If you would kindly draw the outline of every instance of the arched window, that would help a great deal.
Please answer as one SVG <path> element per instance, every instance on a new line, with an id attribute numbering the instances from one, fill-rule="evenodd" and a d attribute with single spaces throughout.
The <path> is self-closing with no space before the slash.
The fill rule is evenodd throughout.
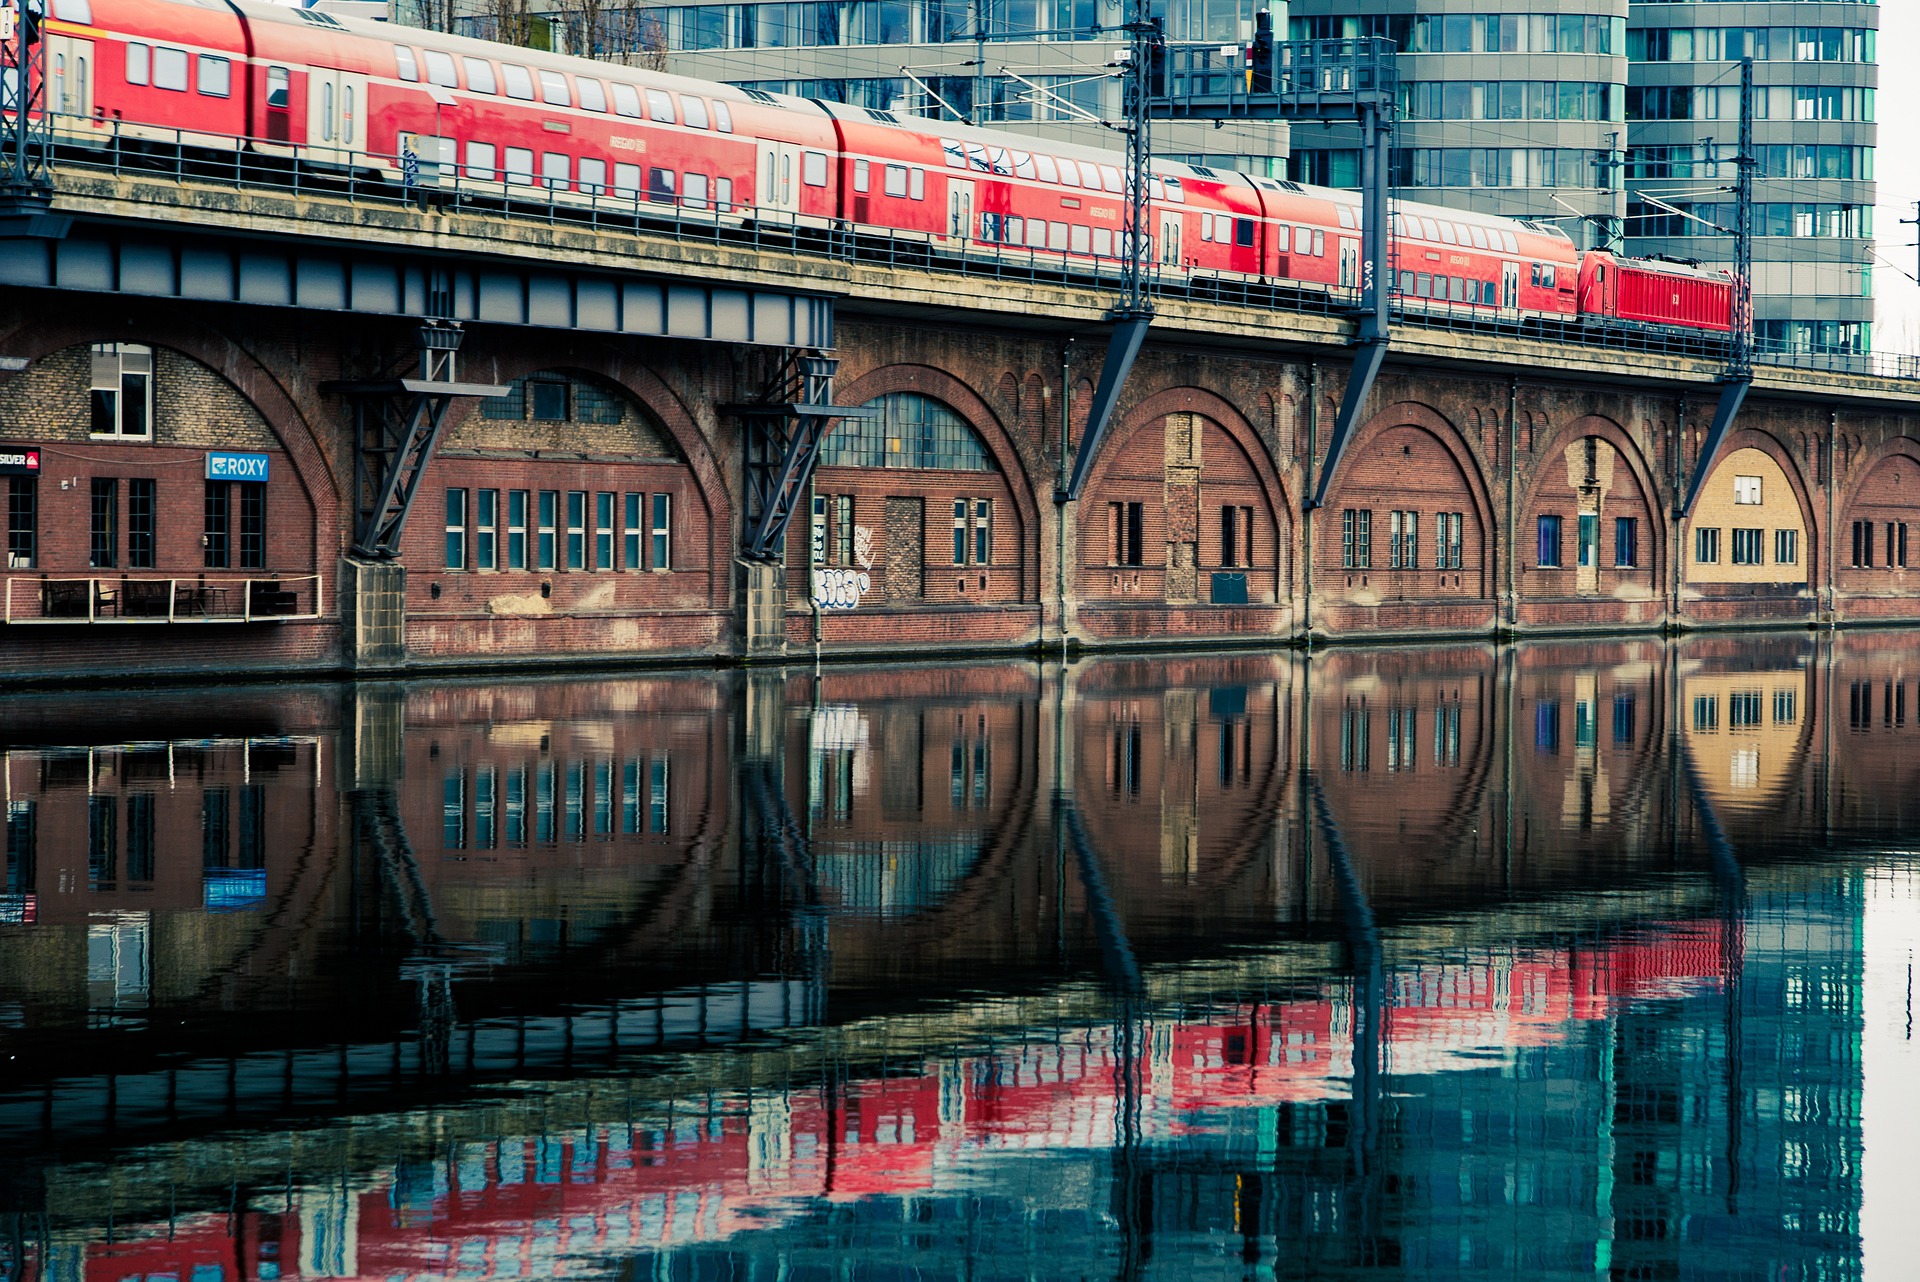
<path id="1" fill-rule="evenodd" d="M 822 446 L 820 464 L 826 466 L 875 467 L 980 472 L 998 470 L 977 433 L 963 418 L 946 405 L 917 393 L 890 393 L 868 402 L 866 408 L 877 411 L 873 418 L 844 420 L 835 427 Z"/>

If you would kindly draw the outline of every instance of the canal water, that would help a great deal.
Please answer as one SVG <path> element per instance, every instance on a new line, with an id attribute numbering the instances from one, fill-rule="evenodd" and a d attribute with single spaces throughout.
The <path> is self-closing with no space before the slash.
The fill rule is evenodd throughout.
<path id="1" fill-rule="evenodd" d="M 20 695 L 0 699 L 6 861 L 0 906 L 0 1279 L 16 1282 L 549 1278 L 790 1279 L 1214 1278 L 1825 1279 L 1914 1277 L 1920 1268 L 1912 969 L 1920 911 L 1909 855 L 1920 813 L 1920 665 L 1909 633 L 1795 634 L 1636 641 L 810 670 Z"/>

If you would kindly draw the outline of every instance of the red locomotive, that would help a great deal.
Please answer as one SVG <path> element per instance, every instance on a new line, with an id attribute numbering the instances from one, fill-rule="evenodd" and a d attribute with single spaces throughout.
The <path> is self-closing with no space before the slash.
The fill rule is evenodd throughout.
<path id="1" fill-rule="evenodd" d="M 949 254 L 1042 254 L 1065 263 L 1125 257 L 1123 158 L 1101 150 L 797 98 L 249 0 L 54 0 L 46 28 L 48 97 L 64 140 L 88 144 L 116 131 L 121 139 L 287 158 L 504 198 L 533 193 L 558 202 L 615 201 L 681 218 L 835 225 L 878 235 L 907 233 Z M 1555 226 L 1400 201 L 1392 218 L 1393 281 L 1404 307 L 1501 318 L 1731 331 L 1733 283 L 1729 276 L 1677 264 L 1579 252 Z M 1252 281 L 1319 292 L 1357 289 L 1361 272 L 1360 203 L 1355 193 L 1156 160 L 1150 196 L 1150 248 L 1164 276 Z"/>

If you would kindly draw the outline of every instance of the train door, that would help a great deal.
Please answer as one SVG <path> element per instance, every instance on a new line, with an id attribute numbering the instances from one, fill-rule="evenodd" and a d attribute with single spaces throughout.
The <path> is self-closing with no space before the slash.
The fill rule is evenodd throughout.
<path id="1" fill-rule="evenodd" d="M 790 222 L 797 212 L 800 159 L 800 148 L 796 145 L 762 141 L 759 145 L 758 189 L 755 194 L 755 204 L 759 216 Z"/>
<path id="2" fill-rule="evenodd" d="M 1360 280 L 1359 259 L 1359 246 L 1356 240 L 1342 237 L 1339 242 L 1339 283 L 1342 288 L 1358 288 Z"/>
<path id="3" fill-rule="evenodd" d="M 1519 307 L 1520 264 L 1509 261 L 1502 261 L 1502 270 L 1500 305 L 1504 311 L 1517 311 Z"/>
<path id="4" fill-rule="evenodd" d="M 63 36 L 50 36 L 47 42 L 47 63 L 48 107 L 53 114 L 86 118 L 93 115 L 93 42 Z"/>
<path id="5" fill-rule="evenodd" d="M 963 243 L 972 237 L 975 184 L 970 181 L 949 179 L 949 198 L 948 238 Z"/>
<path id="6" fill-rule="evenodd" d="M 317 68 L 308 74 L 308 156 L 319 162 L 350 166 L 365 152 L 367 137 L 366 110 L 366 76 Z"/>
<path id="7" fill-rule="evenodd" d="M 1179 212 L 1162 211 L 1160 222 L 1160 261 L 1162 265 L 1177 268 L 1183 264 L 1182 247 L 1182 216 Z"/>

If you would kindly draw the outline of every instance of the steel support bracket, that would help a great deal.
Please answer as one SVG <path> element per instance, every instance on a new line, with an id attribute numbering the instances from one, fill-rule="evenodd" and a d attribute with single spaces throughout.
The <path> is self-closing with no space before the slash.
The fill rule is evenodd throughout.
<path id="1" fill-rule="evenodd" d="M 1349 377 L 1314 493 L 1305 505 L 1307 511 L 1315 510 L 1323 505 L 1337 469 L 1363 411 L 1388 349 L 1389 339 L 1381 337 L 1361 343 Z"/>
<path id="2" fill-rule="evenodd" d="M 1750 371 L 1743 376 L 1733 375 L 1724 380 L 1713 422 L 1699 453 L 1690 483 L 1676 515 L 1683 519 L 1690 515 L 1726 437 L 1752 386 L 1752 376 Z"/>
<path id="3" fill-rule="evenodd" d="M 759 401 L 719 406 L 721 414 L 737 417 L 742 423 L 748 515 L 743 533 L 743 560 L 773 562 L 781 558 L 786 531 L 802 497 L 811 484 L 825 436 L 840 418 L 874 418 L 878 411 L 832 404 L 832 383 L 838 359 L 819 353 L 794 352 L 781 363 Z"/>
<path id="4" fill-rule="evenodd" d="M 1079 498 L 1101 449 L 1122 389 L 1143 345 L 1152 321 L 1152 311 L 1116 313 L 1114 329 L 1071 474 L 1064 488 L 1055 489 L 1055 503 L 1064 504 Z"/>

